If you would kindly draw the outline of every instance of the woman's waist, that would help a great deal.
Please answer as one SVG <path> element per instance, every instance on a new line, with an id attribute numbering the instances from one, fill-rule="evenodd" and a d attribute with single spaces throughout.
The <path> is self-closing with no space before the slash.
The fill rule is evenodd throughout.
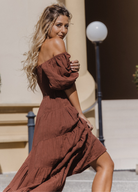
<path id="1" fill-rule="evenodd" d="M 49 89 L 51 90 L 43 91 L 42 93 L 43 95 L 43 99 L 47 98 L 48 99 L 49 98 L 54 99 L 59 98 L 63 99 L 67 98 L 67 96 L 65 92 L 64 91 L 60 91 Z"/>

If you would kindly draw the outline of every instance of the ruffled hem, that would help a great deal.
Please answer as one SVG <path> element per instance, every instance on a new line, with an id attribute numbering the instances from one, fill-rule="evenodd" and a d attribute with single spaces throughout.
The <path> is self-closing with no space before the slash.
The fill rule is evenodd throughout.
<path id="1" fill-rule="evenodd" d="M 60 191 L 63 187 L 67 176 L 74 174 L 79 173 L 88 168 L 90 163 L 96 159 L 106 151 L 105 147 L 103 146 L 95 136 L 93 136 L 85 121 L 82 119 L 80 119 L 77 124 L 77 125 L 72 131 L 58 137 L 47 140 L 42 140 L 44 141 L 39 142 L 37 146 L 33 148 L 26 163 L 24 163 L 11 183 L 3 192 L 13 192 L 41 191 Z"/>

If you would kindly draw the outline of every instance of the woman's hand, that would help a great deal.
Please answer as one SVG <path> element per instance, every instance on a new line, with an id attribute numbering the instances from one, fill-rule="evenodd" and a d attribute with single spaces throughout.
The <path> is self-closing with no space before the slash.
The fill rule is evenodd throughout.
<path id="1" fill-rule="evenodd" d="M 83 114 L 84 113 L 79 113 L 79 117 L 80 117 L 86 121 L 88 126 L 90 129 L 91 130 L 93 130 L 93 126 L 90 122 Z"/>
<path id="2" fill-rule="evenodd" d="M 74 72 L 78 72 L 80 68 L 80 64 L 78 60 L 73 60 L 73 62 L 72 60 L 70 64 L 71 66 L 71 70 Z"/>

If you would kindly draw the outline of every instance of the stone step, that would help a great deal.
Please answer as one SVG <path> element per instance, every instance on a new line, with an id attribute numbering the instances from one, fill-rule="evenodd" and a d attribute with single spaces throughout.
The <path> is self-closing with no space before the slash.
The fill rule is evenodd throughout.
<path id="1" fill-rule="evenodd" d="M 27 121 L 27 116 L 26 118 L 27 113 L 2 113 L 4 114 L 0 114 L 0 123 L 4 121 L 15 121 L 20 120 Z"/>
<path id="2" fill-rule="evenodd" d="M 10 125 L 8 126 L 0 126 L 0 143 L 3 143 L 8 142 L 6 143 L 13 142 L 27 142 L 28 140 L 28 129 L 27 125 Z"/>

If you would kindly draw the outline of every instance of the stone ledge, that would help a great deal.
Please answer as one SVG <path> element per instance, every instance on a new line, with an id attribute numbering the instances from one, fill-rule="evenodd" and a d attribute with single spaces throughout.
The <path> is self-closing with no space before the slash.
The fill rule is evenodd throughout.
<path id="1" fill-rule="evenodd" d="M 0 104 L 0 113 L 28 113 L 28 112 L 33 110 L 33 108 L 37 108 L 41 105 L 39 103 L 35 104 L 37 103 L 31 103 L 33 104 L 27 103 L 23 103 L 25 104 L 19 103 L 15 103 L 11 104 L 6 103 L 4 104 Z"/>
<path id="2" fill-rule="evenodd" d="M 12 120 L 8 121 L 0 121 L 0 125 L 27 125 L 28 121 L 26 120 Z"/>
<path id="3" fill-rule="evenodd" d="M 0 138 L 0 143 L 4 143 L 17 142 L 28 142 L 28 135 L 1 135 Z"/>

